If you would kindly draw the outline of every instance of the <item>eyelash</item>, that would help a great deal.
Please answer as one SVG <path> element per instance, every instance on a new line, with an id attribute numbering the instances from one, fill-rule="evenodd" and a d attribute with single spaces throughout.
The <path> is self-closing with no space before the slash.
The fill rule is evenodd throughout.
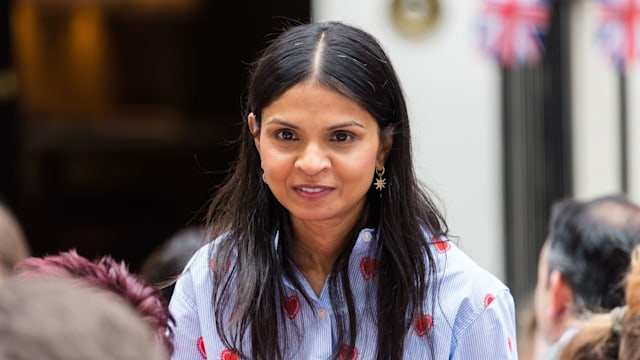
<path id="1" fill-rule="evenodd" d="M 329 141 L 334 142 L 342 143 L 343 142 L 349 142 L 355 140 L 355 136 L 353 133 L 346 131 L 337 131 L 330 135 Z M 283 141 L 293 141 L 298 140 L 297 135 L 293 131 L 285 129 L 277 130 L 274 134 L 277 139 Z"/>
<path id="2" fill-rule="evenodd" d="M 338 131 L 331 135 L 330 141 L 342 142 L 346 142 L 354 140 L 355 136 L 352 133 L 344 131 Z M 338 136 L 342 137 L 346 137 L 346 139 L 342 140 L 338 140 Z"/>
<path id="3" fill-rule="evenodd" d="M 295 133 L 289 130 L 279 130 L 275 132 L 275 136 L 280 140 L 286 141 L 297 140 L 297 135 L 296 137 Z M 290 138 L 285 138 L 285 134 L 286 136 L 290 136 Z"/>

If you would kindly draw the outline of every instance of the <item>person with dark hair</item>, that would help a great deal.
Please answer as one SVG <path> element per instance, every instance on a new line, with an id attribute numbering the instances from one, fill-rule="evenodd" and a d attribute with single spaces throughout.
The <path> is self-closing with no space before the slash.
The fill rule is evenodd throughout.
<path id="1" fill-rule="evenodd" d="M 623 196 L 603 196 L 584 202 L 566 198 L 552 205 L 548 237 L 540 252 L 538 268 L 538 277 L 535 293 L 536 321 L 549 349 L 542 355 L 542 359 L 556 359 L 559 352 L 576 331 L 577 324 L 592 313 L 605 312 L 623 304 L 625 295 L 622 281 L 629 268 L 631 250 L 640 243 L 640 208 Z"/>
<path id="2" fill-rule="evenodd" d="M 415 176 L 411 151 L 410 123 L 401 85 L 387 55 L 374 37 L 361 29 L 339 22 L 301 24 L 288 28 L 270 43 L 253 66 L 249 80 L 245 116 L 238 157 L 226 183 L 217 191 L 209 207 L 207 234 L 211 241 L 193 256 L 175 286 L 169 309 L 176 318 L 174 359 L 486 359 L 517 359 L 514 301 L 507 286 L 479 266 L 449 240 L 446 222 L 427 192 Z"/>
<path id="3" fill-rule="evenodd" d="M 165 360 L 170 358 L 165 348 L 157 344 L 152 330 L 144 320 L 139 317 L 135 310 L 120 297 L 104 291 L 100 291 L 84 282 L 64 277 L 40 277 L 22 278 L 11 275 L 0 287 L 0 360 L 32 360 L 36 359 L 57 360 Z"/>
<path id="4" fill-rule="evenodd" d="M 190 258 L 204 243 L 205 239 L 204 229 L 199 226 L 191 226 L 179 230 L 173 234 L 147 256 L 142 263 L 140 270 L 141 275 L 150 283 L 160 288 L 164 297 L 168 301 L 171 297 L 175 285 L 175 281 Z"/>
<path id="5" fill-rule="evenodd" d="M 31 254 L 29 246 L 20 223 L 11 209 L 0 201 L 0 283 L 4 277 L 11 274 L 16 264 L 20 261 L 30 256 Z"/>
<path id="6" fill-rule="evenodd" d="M 626 305 L 614 308 L 609 313 L 597 314 L 581 324 L 575 335 L 571 338 L 563 348 L 558 359 L 563 360 L 640 360 L 640 248 L 636 247 L 632 253 L 631 268 L 626 280 Z"/>
<path id="7" fill-rule="evenodd" d="M 123 262 L 117 262 L 110 256 L 105 256 L 92 261 L 80 255 L 74 250 L 69 250 L 58 254 L 41 257 L 30 257 L 18 263 L 15 269 L 16 276 L 22 278 L 45 277 L 67 278 L 80 280 L 84 283 L 120 296 L 131 305 L 155 332 L 157 341 L 171 353 L 173 349 L 172 339 L 173 335 L 172 329 L 169 325 L 174 321 L 169 311 L 167 301 L 162 295 L 159 289 L 148 283 L 139 275 L 130 272 L 127 265 Z"/>

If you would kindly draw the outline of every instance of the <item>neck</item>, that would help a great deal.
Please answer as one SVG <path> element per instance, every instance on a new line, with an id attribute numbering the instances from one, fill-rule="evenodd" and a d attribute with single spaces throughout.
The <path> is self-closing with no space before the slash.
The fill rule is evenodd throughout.
<path id="1" fill-rule="evenodd" d="M 293 261 L 308 281 L 315 293 L 319 296 L 326 280 L 336 260 L 346 246 L 347 236 L 353 225 L 345 226 L 345 224 L 311 224 L 306 222 L 292 221 L 293 234 L 294 240 L 291 254 Z"/>

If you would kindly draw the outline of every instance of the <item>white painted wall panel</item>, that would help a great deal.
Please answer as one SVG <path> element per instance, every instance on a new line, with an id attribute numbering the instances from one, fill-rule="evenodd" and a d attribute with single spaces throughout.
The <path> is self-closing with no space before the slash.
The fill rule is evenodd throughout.
<path id="1" fill-rule="evenodd" d="M 573 154 L 574 190 L 576 198 L 587 199 L 601 195 L 621 192 L 621 185 L 619 107 L 619 97 L 617 73 L 615 69 L 599 48 L 596 39 L 598 16 L 597 1 L 581 0 L 573 2 L 572 21 L 572 36 L 571 62 L 572 72 Z"/>
<path id="2" fill-rule="evenodd" d="M 629 177 L 628 181 L 629 189 L 629 194 L 633 201 L 640 205 L 640 63 L 636 63 L 628 73 L 627 83 L 628 119 L 628 163 Z"/>
<path id="3" fill-rule="evenodd" d="M 406 38 L 396 31 L 390 19 L 389 0 L 315 0 L 312 7 L 312 17 L 315 21 L 340 20 L 360 26 L 369 31 L 380 40 L 392 59 L 405 90 L 413 128 L 416 169 L 419 177 L 439 195 L 453 234 L 458 235 L 461 247 L 480 264 L 500 277 L 504 278 L 504 252 L 501 135 L 499 68 L 479 50 L 475 26 L 478 13 L 477 3 L 466 0 L 442 0 L 442 17 L 433 32 L 421 38 Z"/>

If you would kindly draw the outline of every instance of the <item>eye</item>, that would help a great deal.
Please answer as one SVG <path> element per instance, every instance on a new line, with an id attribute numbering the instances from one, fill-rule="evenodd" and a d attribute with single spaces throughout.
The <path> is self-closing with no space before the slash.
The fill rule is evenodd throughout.
<path id="1" fill-rule="evenodd" d="M 283 140 L 297 140 L 295 133 L 289 130 L 277 130 L 275 134 L 278 139 Z"/>
<path id="2" fill-rule="evenodd" d="M 343 142 L 350 141 L 354 139 L 354 135 L 349 132 L 343 131 L 340 131 L 333 133 L 330 140 L 333 141 L 339 142 Z"/>

